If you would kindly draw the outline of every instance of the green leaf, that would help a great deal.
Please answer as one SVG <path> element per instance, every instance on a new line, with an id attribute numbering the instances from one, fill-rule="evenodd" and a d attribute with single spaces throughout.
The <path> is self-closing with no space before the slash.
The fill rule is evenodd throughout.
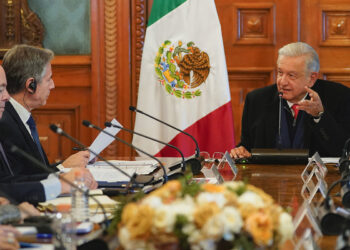
<path id="1" fill-rule="evenodd" d="M 182 81 L 178 81 L 177 84 L 178 89 L 179 88 L 183 88 L 184 84 L 184 82 Z"/>
<path id="2" fill-rule="evenodd" d="M 176 69 L 176 65 L 175 65 L 171 63 L 169 63 L 169 69 L 172 74 L 175 74 Z M 174 78 L 176 77 L 174 76 L 173 76 Z"/>
<path id="3" fill-rule="evenodd" d="M 169 64 L 170 65 L 171 64 L 170 60 L 172 59 L 172 52 L 171 51 L 167 51 L 166 56 L 168 65 Z"/>
<path id="4" fill-rule="evenodd" d="M 189 91 L 188 91 L 184 93 L 184 97 L 188 99 L 191 99 L 192 97 L 192 93 Z"/>
<path id="5" fill-rule="evenodd" d="M 159 65 L 161 61 L 161 57 L 159 56 L 158 55 L 155 59 L 155 63 L 158 65 Z"/>
<path id="6" fill-rule="evenodd" d="M 163 54 L 164 48 L 162 47 L 160 47 L 158 51 L 160 53 L 158 54 Z"/>
<path id="7" fill-rule="evenodd" d="M 166 46 L 172 43 L 170 42 L 172 41 L 167 40 L 164 42 L 164 46 L 165 44 Z"/>
<path id="8" fill-rule="evenodd" d="M 176 220 L 174 226 L 174 234 L 177 236 L 179 244 L 179 249 L 188 250 L 190 250 L 190 245 L 188 241 L 188 235 L 184 234 L 182 229 L 183 229 L 184 226 L 189 223 L 189 221 L 185 215 L 180 214 L 176 216 Z"/>
<path id="9" fill-rule="evenodd" d="M 194 44 L 194 42 L 190 41 L 192 42 L 188 42 L 187 45 L 187 47 L 192 47 Z"/>
<path id="10" fill-rule="evenodd" d="M 170 94 L 172 93 L 172 89 L 171 85 L 167 84 L 165 86 L 166 91 Z"/>
<path id="11" fill-rule="evenodd" d="M 194 96 L 200 96 L 201 95 L 201 91 L 198 89 L 194 92 Z"/>
<path id="12" fill-rule="evenodd" d="M 174 93 L 175 96 L 179 98 L 183 97 L 182 96 L 182 92 L 179 90 L 175 90 Z"/>
<path id="13" fill-rule="evenodd" d="M 161 71 L 159 67 L 157 67 L 155 68 L 156 74 L 157 74 L 159 79 L 163 80 L 164 79 Z"/>

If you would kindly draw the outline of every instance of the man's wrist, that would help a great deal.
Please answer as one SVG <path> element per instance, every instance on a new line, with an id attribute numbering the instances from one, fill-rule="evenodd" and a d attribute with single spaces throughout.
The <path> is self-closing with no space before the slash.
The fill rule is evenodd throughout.
<path id="1" fill-rule="evenodd" d="M 314 121 L 315 120 L 318 120 L 323 116 L 324 112 L 325 111 L 321 111 L 315 116 L 313 116 Z"/>

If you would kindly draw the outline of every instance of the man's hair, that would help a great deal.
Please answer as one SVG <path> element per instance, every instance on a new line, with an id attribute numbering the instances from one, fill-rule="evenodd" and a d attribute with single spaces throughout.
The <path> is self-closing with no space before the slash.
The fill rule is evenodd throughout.
<path id="1" fill-rule="evenodd" d="M 7 91 L 11 94 L 15 94 L 21 92 L 25 87 L 25 82 L 30 78 L 34 78 L 37 83 L 41 82 L 44 75 L 45 75 L 46 69 L 47 64 L 53 59 L 54 53 L 50 50 L 31 46 L 22 44 L 24 45 L 16 45 L 6 52 L 3 59 L 2 65 L 5 71 L 7 80 Z"/>
<path id="2" fill-rule="evenodd" d="M 279 64 L 280 57 L 283 56 L 293 57 L 302 56 L 306 56 L 306 60 L 305 62 L 306 68 L 306 72 L 318 72 L 320 67 L 318 54 L 317 53 L 311 46 L 305 43 L 301 42 L 297 42 L 293 43 L 290 43 L 279 49 L 278 54 L 277 64 Z"/>

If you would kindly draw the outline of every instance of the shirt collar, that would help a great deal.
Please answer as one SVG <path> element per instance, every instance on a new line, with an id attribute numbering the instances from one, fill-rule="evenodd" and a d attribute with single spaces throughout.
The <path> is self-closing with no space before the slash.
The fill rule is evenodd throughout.
<path id="1" fill-rule="evenodd" d="M 290 109 L 293 105 L 295 104 L 288 101 L 287 102 L 287 103 Z M 307 92 L 304 97 L 299 101 L 301 101 L 305 100 L 308 94 Z"/>
<path id="2" fill-rule="evenodd" d="M 9 102 L 11 103 L 17 113 L 24 124 L 26 124 L 28 120 L 31 115 L 31 113 L 24 107 L 18 102 L 13 98 L 10 98 Z"/>

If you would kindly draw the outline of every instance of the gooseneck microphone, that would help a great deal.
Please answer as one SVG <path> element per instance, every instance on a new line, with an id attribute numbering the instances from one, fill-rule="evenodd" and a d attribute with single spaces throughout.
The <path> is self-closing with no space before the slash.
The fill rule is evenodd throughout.
<path id="1" fill-rule="evenodd" d="M 108 220 L 106 212 L 104 208 L 98 199 L 97 199 L 93 196 L 89 196 L 89 190 L 84 190 L 82 189 L 74 183 L 69 180 L 63 176 L 52 170 L 48 169 L 46 165 L 43 164 L 43 162 L 38 160 L 34 157 L 23 150 L 14 145 L 8 141 L 7 140 L 4 144 L 9 146 L 11 152 L 21 156 L 31 162 L 37 167 L 46 172 L 46 173 L 53 174 L 59 179 L 66 183 L 70 186 L 75 188 L 80 192 L 86 194 L 89 198 L 93 199 L 96 203 L 101 209 L 102 210 L 105 222 L 105 226 L 104 230 L 107 229 L 108 224 Z"/>
<path id="2" fill-rule="evenodd" d="M 159 122 L 176 130 L 190 137 L 194 142 L 196 146 L 195 155 L 196 158 L 198 158 L 200 154 L 200 150 L 198 144 L 198 143 L 194 137 L 188 133 L 173 126 L 153 116 L 135 108 L 134 106 L 130 106 L 129 109 L 130 110 L 144 115 L 149 117 L 150 118 Z"/>
<path id="3" fill-rule="evenodd" d="M 350 138 L 345 142 L 341 158 L 339 160 L 339 171 L 341 175 L 342 179 L 350 175 L 350 165 L 349 152 L 349 148 Z M 341 182 L 341 188 L 340 193 L 342 198 L 342 202 L 343 204 L 346 208 L 350 208 L 350 182 L 349 180 L 345 180 Z"/>
<path id="4" fill-rule="evenodd" d="M 181 165 L 182 171 L 185 171 L 185 161 L 184 156 L 180 149 L 179 148 L 175 146 L 161 141 L 151 137 L 141 134 L 137 132 L 123 127 L 118 125 L 113 124 L 110 122 L 105 122 L 105 126 L 108 127 L 112 127 L 110 126 L 126 131 L 130 133 L 135 134 L 148 139 L 156 142 L 170 147 L 178 151 L 182 158 L 182 162 Z"/>
<path id="5" fill-rule="evenodd" d="M 110 166 L 118 171 L 129 178 L 130 178 L 130 181 L 135 179 L 135 176 L 131 176 L 127 173 L 121 169 L 117 167 L 113 164 L 98 154 L 87 147 L 79 141 L 63 131 L 62 129 L 58 127 L 54 124 L 50 124 L 50 129 L 54 132 L 67 138 L 73 142 L 77 144 L 82 148 L 86 149 L 87 150 L 95 156 L 101 160 L 105 162 Z M 141 184 L 143 183 L 138 183 Z M 132 182 L 131 184 L 133 184 Z"/>
<path id="6" fill-rule="evenodd" d="M 279 113 L 278 134 L 277 144 L 277 148 L 281 150 L 282 148 L 282 141 L 281 130 L 282 110 L 282 102 L 283 92 L 278 92 L 279 100 Z"/>
<path id="7" fill-rule="evenodd" d="M 91 128 L 93 128 L 105 134 L 110 136 L 119 141 L 140 152 L 157 161 L 161 167 L 163 171 L 163 183 L 166 183 L 168 179 L 168 177 L 164 166 L 161 162 L 160 160 L 146 152 L 131 144 L 108 132 L 97 126 L 86 120 L 83 120 L 82 123 L 85 126 Z"/>
<path id="8" fill-rule="evenodd" d="M 338 235 L 342 233 L 345 229 L 349 227 L 350 223 L 349 222 L 348 215 L 342 212 L 342 210 L 335 209 L 333 201 L 331 198 L 330 193 L 335 186 L 344 181 L 349 181 L 349 174 L 336 181 L 331 184 L 328 190 L 323 204 L 319 206 L 318 217 L 321 230 L 324 235 Z"/>

